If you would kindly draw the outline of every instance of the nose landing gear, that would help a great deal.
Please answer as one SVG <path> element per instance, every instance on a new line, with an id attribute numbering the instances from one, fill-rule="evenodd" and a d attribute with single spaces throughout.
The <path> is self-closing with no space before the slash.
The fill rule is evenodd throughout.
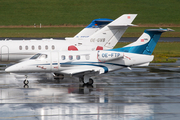
<path id="1" fill-rule="evenodd" d="M 24 83 L 24 88 L 29 88 L 28 83 L 29 85 L 29 80 L 28 82 L 27 77 L 29 76 L 25 75 L 26 78 L 25 79 L 23 83 Z"/>
<path id="2" fill-rule="evenodd" d="M 28 82 L 27 77 L 29 76 L 25 75 L 26 78 L 25 79 L 23 83 L 25 84 L 23 85 L 28 85 L 29 84 L 29 80 Z"/>
<path id="3" fill-rule="evenodd" d="M 29 83 L 29 81 L 28 80 L 24 80 L 23 84 L 24 82 L 24 85 L 28 85 Z"/>

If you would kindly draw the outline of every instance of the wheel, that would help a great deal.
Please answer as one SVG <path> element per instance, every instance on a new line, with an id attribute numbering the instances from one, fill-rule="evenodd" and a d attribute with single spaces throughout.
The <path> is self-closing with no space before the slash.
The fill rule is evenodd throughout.
<path id="1" fill-rule="evenodd" d="M 94 81 L 93 80 L 92 78 L 89 78 L 89 82 L 86 84 L 92 85 Z"/>
<path id="2" fill-rule="evenodd" d="M 93 79 L 88 77 L 82 76 L 84 77 L 79 77 L 79 82 L 83 82 L 81 83 L 88 85 L 92 85 L 94 81 L 93 80 Z M 89 78 L 89 82 L 88 80 Z"/>
<path id="3" fill-rule="evenodd" d="M 28 85 L 29 81 L 28 80 L 24 80 L 24 84 L 27 85 Z"/>
<path id="4" fill-rule="evenodd" d="M 59 77 L 59 79 L 64 79 L 64 75 L 62 74 L 60 74 Z"/>
<path id="5" fill-rule="evenodd" d="M 29 88 L 29 86 L 28 85 L 24 85 L 24 88 Z"/>

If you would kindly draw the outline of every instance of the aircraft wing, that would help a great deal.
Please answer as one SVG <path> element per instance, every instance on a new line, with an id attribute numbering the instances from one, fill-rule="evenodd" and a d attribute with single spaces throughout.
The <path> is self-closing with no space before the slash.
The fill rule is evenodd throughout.
<path id="1" fill-rule="evenodd" d="M 67 74 L 71 74 L 72 75 L 80 73 L 91 72 L 95 72 L 95 71 L 91 69 L 92 70 L 88 69 L 70 69 L 66 70 L 60 71 L 60 73 Z"/>
<path id="2" fill-rule="evenodd" d="M 90 74 L 95 73 L 93 74 L 97 73 L 95 74 L 101 74 L 106 72 L 107 71 L 103 68 L 94 66 L 94 67 L 77 69 L 78 68 L 74 69 L 69 69 L 61 71 L 60 72 L 60 73 L 69 75 L 74 76 L 78 74 L 84 74 L 85 75 L 86 74 Z"/>

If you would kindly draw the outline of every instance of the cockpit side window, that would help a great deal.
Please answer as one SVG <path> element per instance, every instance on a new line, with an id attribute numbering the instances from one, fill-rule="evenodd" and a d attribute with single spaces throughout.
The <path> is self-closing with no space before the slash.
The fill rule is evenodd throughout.
<path id="1" fill-rule="evenodd" d="M 46 54 L 43 54 L 38 58 L 42 60 L 42 59 L 46 59 L 47 57 L 47 55 Z"/>
<path id="2" fill-rule="evenodd" d="M 36 59 L 42 54 L 39 53 L 37 54 L 36 54 L 32 57 L 29 59 Z"/>
<path id="3" fill-rule="evenodd" d="M 39 53 L 30 58 L 31 59 L 42 59 L 40 60 L 45 59 L 48 57 L 46 54 L 41 54 Z"/>

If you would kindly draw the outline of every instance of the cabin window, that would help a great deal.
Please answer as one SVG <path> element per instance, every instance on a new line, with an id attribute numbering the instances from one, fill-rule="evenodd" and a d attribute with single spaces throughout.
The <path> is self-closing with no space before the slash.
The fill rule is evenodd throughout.
<path id="1" fill-rule="evenodd" d="M 52 44 L 52 50 L 56 49 L 55 48 L 54 44 L 53 46 Z"/>
<path id="2" fill-rule="evenodd" d="M 80 55 L 76 55 L 76 59 L 79 60 L 80 60 Z"/>
<path id="3" fill-rule="evenodd" d="M 28 50 L 28 46 L 25 46 L 25 49 Z"/>
<path id="4" fill-rule="evenodd" d="M 69 60 L 72 60 L 73 58 L 73 56 L 71 55 L 69 55 Z"/>
<path id="5" fill-rule="evenodd" d="M 34 46 L 31 47 L 33 51 L 35 48 Z"/>
<path id="6" fill-rule="evenodd" d="M 41 46 L 39 44 L 38 49 L 41 50 Z"/>
<path id="7" fill-rule="evenodd" d="M 85 56 L 86 60 L 89 60 L 91 58 L 89 57 L 91 56 L 87 55 Z"/>
<path id="8" fill-rule="evenodd" d="M 22 50 L 22 46 L 19 46 L 19 50 Z"/>
<path id="9" fill-rule="evenodd" d="M 62 55 L 61 58 L 63 60 L 65 60 L 65 55 Z"/>
<path id="10" fill-rule="evenodd" d="M 48 50 L 48 46 L 46 44 L 45 49 Z"/>

